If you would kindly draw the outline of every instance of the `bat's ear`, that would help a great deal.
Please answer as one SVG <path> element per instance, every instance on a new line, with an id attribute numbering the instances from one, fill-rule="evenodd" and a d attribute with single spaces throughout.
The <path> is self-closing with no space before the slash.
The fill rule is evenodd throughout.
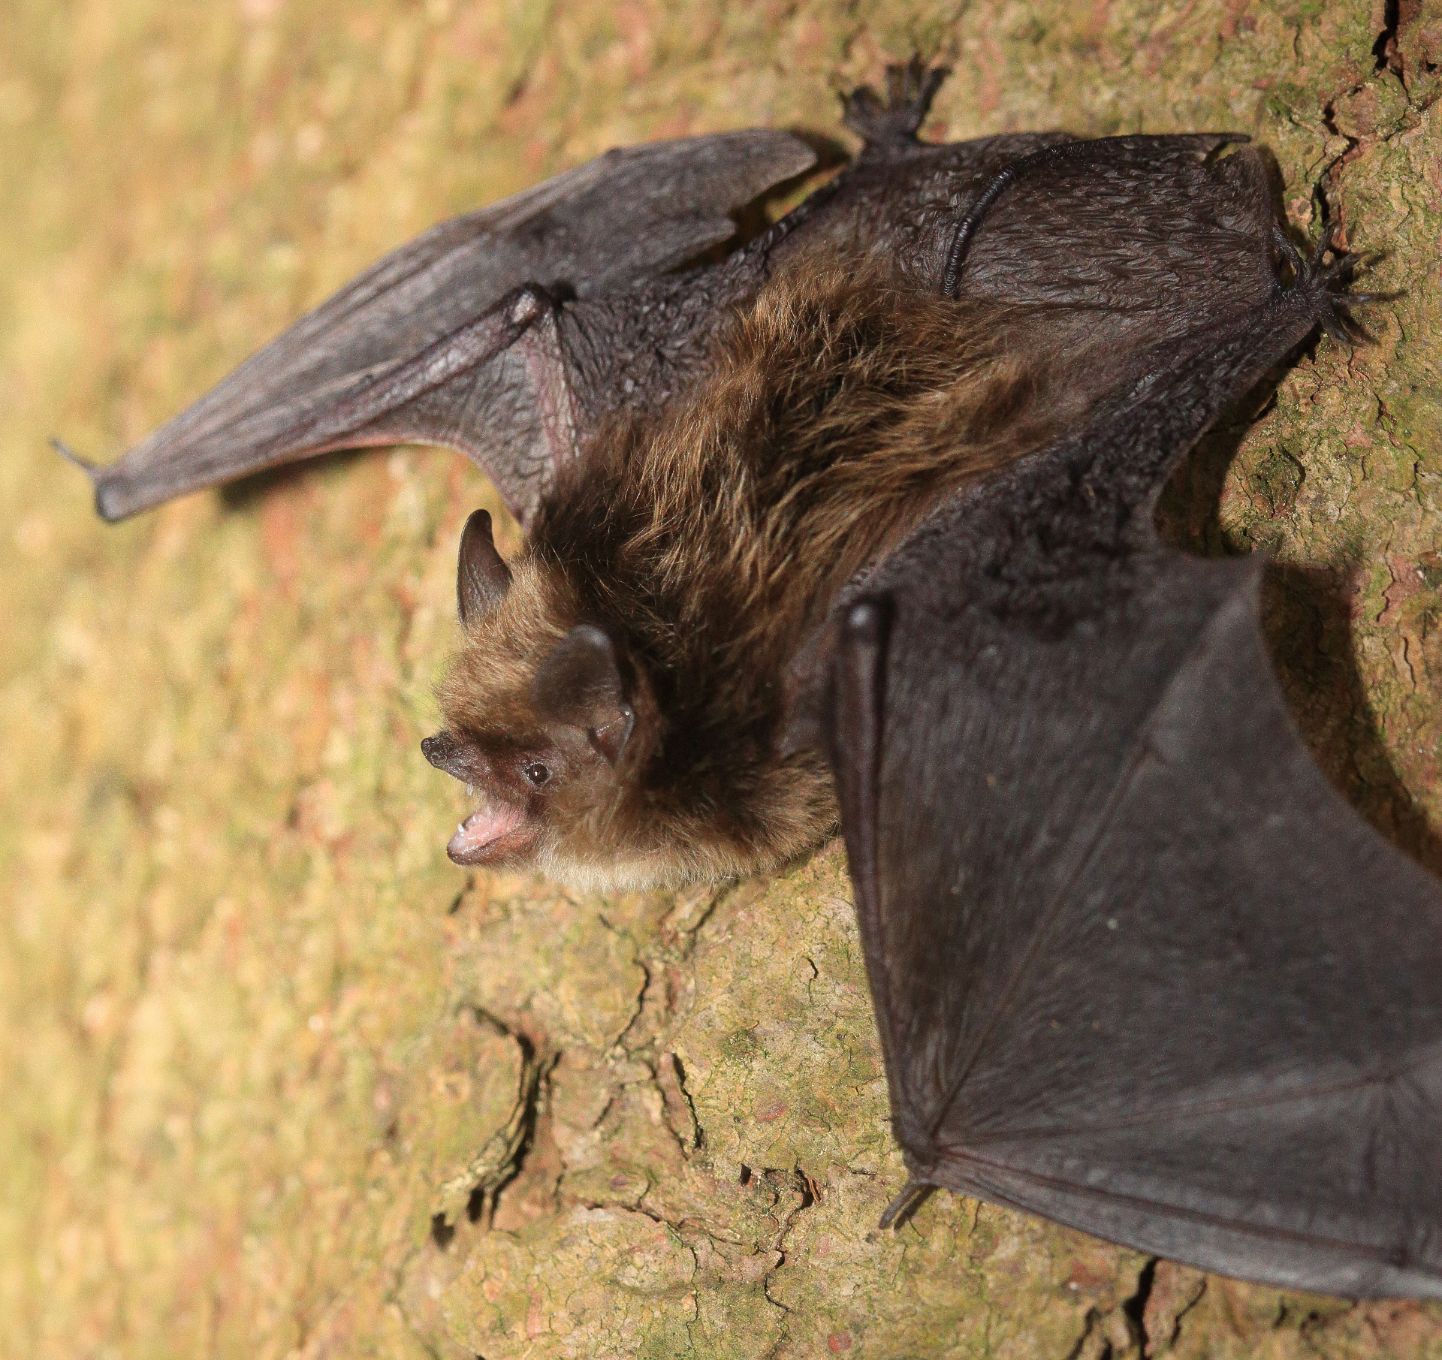
<path id="1" fill-rule="evenodd" d="M 619 760 L 634 730 L 636 718 L 619 651 L 610 635 L 599 627 L 583 623 L 571 629 L 540 665 L 532 684 L 532 698 L 543 718 L 585 729 L 591 744 L 613 765 Z"/>
<path id="2" fill-rule="evenodd" d="M 464 626 L 469 626 L 496 607 L 505 596 L 511 581 L 511 572 L 493 544 L 491 518 L 486 510 L 475 510 L 467 520 L 460 542 L 457 582 L 457 597 L 460 620 Z"/>

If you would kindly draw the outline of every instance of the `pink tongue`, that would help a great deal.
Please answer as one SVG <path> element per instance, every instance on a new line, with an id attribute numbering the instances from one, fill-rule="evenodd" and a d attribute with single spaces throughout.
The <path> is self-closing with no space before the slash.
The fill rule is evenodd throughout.
<path id="1" fill-rule="evenodd" d="M 448 853 L 454 856 L 463 856 L 476 853 L 518 827 L 523 819 L 523 810 L 505 805 L 483 806 L 464 820 L 458 827 L 448 844 Z"/>

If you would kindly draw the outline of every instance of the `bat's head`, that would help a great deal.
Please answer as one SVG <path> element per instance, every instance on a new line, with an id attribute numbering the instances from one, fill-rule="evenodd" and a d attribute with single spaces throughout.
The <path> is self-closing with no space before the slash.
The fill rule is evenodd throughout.
<path id="1" fill-rule="evenodd" d="M 651 882 L 666 875 L 653 847 L 647 845 L 631 806 L 651 712 L 643 680 L 631 667 L 618 640 L 596 625 L 577 620 L 560 573 L 529 557 L 512 570 L 494 548 L 489 514 L 477 510 L 466 524 L 459 555 L 457 597 L 465 643 L 438 692 L 446 726 L 421 744 L 428 761 L 466 784 L 476 804 L 447 844 L 449 858 L 462 865 L 535 865 L 552 877 L 586 887 Z"/>

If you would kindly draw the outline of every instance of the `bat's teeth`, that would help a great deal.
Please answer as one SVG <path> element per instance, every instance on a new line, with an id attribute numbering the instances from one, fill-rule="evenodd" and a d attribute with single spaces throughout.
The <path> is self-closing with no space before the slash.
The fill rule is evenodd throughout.
<path id="1" fill-rule="evenodd" d="M 525 819 L 524 810 L 510 805 L 498 804 L 480 806 L 459 824 L 447 847 L 448 855 L 457 863 L 470 864 L 484 862 L 488 853 L 493 851 L 498 842 L 503 843 L 523 826 Z"/>

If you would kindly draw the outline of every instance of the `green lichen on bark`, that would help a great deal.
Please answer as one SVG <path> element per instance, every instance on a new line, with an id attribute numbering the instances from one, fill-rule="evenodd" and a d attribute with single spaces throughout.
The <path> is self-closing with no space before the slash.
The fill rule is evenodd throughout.
<path id="1" fill-rule="evenodd" d="M 1368 815 L 1435 867 L 1442 814 L 1442 372 L 1440 27 L 1415 4 L 1127 0 L 965 4 L 767 0 L 695 10 L 661 3 L 269 0 L 182 7 L 149 0 L 10 1 L 0 34 L 1 434 L 0 789 L 0 1077 L 9 1098 L 0 1121 L 0 1306 L 11 1348 L 29 1356 L 974 1356 L 1442 1356 L 1442 1313 L 1410 1304 L 1351 1306 L 1211 1278 L 985 1206 L 938 1195 L 899 1233 L 877 1232 L 876 1215 L 902 1180 L 841 856 L 835 847 L 779 880 L 681 896 L 577 900 L 526 877 L 460 878 L 438 851 L 457 798 L 413 752 L 435 716 L 429 689 L 449 645 L 452 548 L 465 512 L 495 495 L 460 459 L 433 451 L 374 455 L 175 505 L 112 532 L 92 521 L 83 487 L 43 446 L 54 430 L 92 452 L 122 448 L 379 252 L 448 213 L 500 196 L 619 142 L 754 123 L 834 131 L 835 91 L 919 45 L 954 65 L 930 129 L 952 137 L 1039 126 L 1089 133 L 1235 127 L 1272 148 L 1293 220 L 1315 234 L 1323 208 L 1399 298 L 1372 316 L 1378 344 L 1348 352 L 1325 340 L 1296 366 L 1246 436 L 1201 452 L 1170 488 L 1168 530 L 1204 550 L 1273 552 L 1268 630 L 1292 704 L 1322 763 Z"/>

